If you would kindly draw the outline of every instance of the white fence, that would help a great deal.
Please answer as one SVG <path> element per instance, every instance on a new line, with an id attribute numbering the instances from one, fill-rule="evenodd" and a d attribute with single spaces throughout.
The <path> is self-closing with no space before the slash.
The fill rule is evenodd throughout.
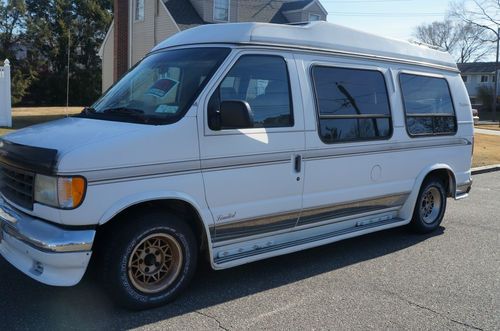
<path id="1" fill-rule="evenodd" d="M 12 119 L 11 96 L 11 83 L 10 64 L 9 60 L 6 59 L 3 66 L 0 66 L 0 126 L 5 127 L 12 127 Z"/>

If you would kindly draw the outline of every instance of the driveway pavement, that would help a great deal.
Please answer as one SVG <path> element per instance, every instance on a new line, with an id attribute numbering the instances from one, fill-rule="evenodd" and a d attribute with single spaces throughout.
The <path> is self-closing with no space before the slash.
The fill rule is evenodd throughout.
<path id="1" fill-rule="evenodd" d="M 0 258 L 0 330 L 31 329 L 42 330 L 103 329 L 109 330 L 135 328 L 154 330 L 218 330 L 270 329 L 277 330 L 341 329 L 365 330 L 369 329 L 470 330 L 500 330 L 500 172 L 475 175 L 471 198 L 456 202 L 448 199 L 448 210 L 441 228 L 436 233 L 425 236 L 410 234 L 404 229 L 394 229 L 228 270 L 215 272 L 202 263 L 191 288 L 173 304 L 158 309 L 142 312 L 128 312 L 113 306 L 101 290 L 89 278 L 74 288 L 53 288 L 39 284 L 22 275 Z"/>

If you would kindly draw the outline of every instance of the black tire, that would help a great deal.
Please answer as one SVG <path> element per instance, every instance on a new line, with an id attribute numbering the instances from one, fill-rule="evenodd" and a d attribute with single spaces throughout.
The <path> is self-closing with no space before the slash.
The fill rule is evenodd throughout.
<path id="1" fill-rule="evenodd" d="M 118 305 L 135 310 L 147 309 L 165 304 L 176 298 L 189 284 L 196 270 L 198 254 L 196 239 L 190 227 L 181 219 L 173 214 L 158 210 L 148 211 L 148 212 L 131 214 L 124 219 L 119 219 L 105 239 L 107 243 L 103 248 L 100 268 L 104 279 L 104 285 Z M 160 278 L 163 271 L 163 278 L 161 286 L 157 285 L 153 291 L 145 277 L 149 277 L 149 282 L 154 283 L 156 279 L 151 279 L 137 261 L 142 261 L 142 267 L 150 263 L 149 267 L 157 269 L 156 277 Z M 168 249 L 165 244 L 171 245 L 170 257 L 168 257 Z M 134 259 L 148 253 L 140 260 Z M 177 270 L 168 274 L 167 269 Z M 150 246 L 153 242 L 157 243 L 157 247 Z M 156 254 L 161 256 L 156 263 Z M 146 288 L 154 293 L 145 292 Z M 179 255 L 182 254 L 182 258 L 174 258 Z M 133 268 L 131 261 L 136 261 Z M 173 251 L 181 253 L 174 255 Z M 171 268 L 167 268 L 169 262 Z M 161 284 L 159 279 L 156 283 Z"/>
<path id="2" fill-rule="evenodd" d="M 446 208 L 446 201 L 447 197 L 446 190 L 444 183 L 437 178 L 429 178 L 422 184 L 414 211 L 412 219 L 410 223 L 410 228 L 415 232 L 423 234 L 429 233 L 437 229 L 440 225 L 444 216 Z"/>

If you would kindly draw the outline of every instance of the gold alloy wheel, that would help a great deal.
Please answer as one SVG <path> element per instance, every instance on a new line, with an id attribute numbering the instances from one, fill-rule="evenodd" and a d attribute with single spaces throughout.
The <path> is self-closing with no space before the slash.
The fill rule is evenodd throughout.
<path id="1" fill-rule="evenodd" d="M 128 275 L 130 280 L 136 289 L 144 293 L 157 293 L 162 291 L 172 284 L 179 274 L 182 266 L 183 260 L 182 250 L 177 240 L 169 234 L 161 233 L 156 233 L 145 238 L 137 245 L 134 248 L 128 262 Z"/>

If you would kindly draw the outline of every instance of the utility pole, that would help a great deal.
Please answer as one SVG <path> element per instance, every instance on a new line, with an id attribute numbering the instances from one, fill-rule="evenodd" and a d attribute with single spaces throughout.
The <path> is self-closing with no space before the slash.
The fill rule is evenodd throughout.
<path id="1" fill-rule="evenodd" d="M 498 88 L 498 79 L 499 59 L 499 53 L 500 33 L 500 27 L 498 27 L 497 34 L 496 56 L 495 69 L 495 78 L 494 91 L 493 96 L 494 94 L 493 107 L 493 121 L 496 121 L 496 110 L 497 106 Z M 500 126 L 500 121 L 499 123 L 499 128 Z"/>

